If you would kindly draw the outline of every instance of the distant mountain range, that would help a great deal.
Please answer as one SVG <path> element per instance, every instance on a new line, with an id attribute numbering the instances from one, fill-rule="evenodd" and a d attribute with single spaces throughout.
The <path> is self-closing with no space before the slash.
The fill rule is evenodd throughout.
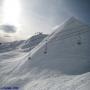
<path id="1" fill-rule="evenodd" d="M 30 51 L 32 49 L 42 41 L 47 35 L 45 34 L 39 33 L 35 35 L 26 40 L 14 41 L 10 42 L 12 41 L 8 42 L 5 41 L 5 42 L 1 39 L 4 39 L 5 38 L 0 38 L 1 40 L 0 45 L 0 53 L 3 52 L 5 52 L 17 49 L 17 48 L 23 51 Z M 7 39 L 7 41 L 8 41 L 8 40 Z"/>

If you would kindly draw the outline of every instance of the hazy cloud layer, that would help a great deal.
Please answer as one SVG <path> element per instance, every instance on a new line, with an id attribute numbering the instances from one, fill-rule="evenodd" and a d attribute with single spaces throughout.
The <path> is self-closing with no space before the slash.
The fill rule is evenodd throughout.
<path id="1" fill-rule="evenodd" d="M 16 31 L 16 27 L 15 27 L 11 25 L 1 25 L 0 27 L 0 31 L 1 30 L 7 33 L 15 33 Z"/>
<path id="2" fill-rule="evenodd" d="M 32 36 L 35 32 L 39 32 L 50 33 L 52 32 L 52 28 L 63 23 L 64 21 L 72 16 L 76 17 L 77 18 L 86 23 L 90 23 L 90 0 L 18 0 L 16 1 L 20 1 L 21 9 L 20 24 L 21 26 L 17 29 L 17 33 L 15 33 L 16 31 L 15 27 L 10 26 L 8 27 L 6 26 L 2 28 L 2 32 L 3 31 L 7 33 L 16 34 L 18 37 L 25 38 Z M 5 1 L 4 0 L 0 0 L 0 7 L 1 5 L 1 1 Z M 1 12 L 0 14 L 1 16 Z"/>
<path id="3" fill-rule="evenodd" d="M 3 0 L 0 0 L 0 6 L 2 6 Z"/>

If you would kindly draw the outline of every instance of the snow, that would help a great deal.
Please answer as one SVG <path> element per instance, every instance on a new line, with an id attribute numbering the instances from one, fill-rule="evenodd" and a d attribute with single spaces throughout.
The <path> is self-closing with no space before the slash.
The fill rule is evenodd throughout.
<path id="1" fill-rule="evenodd" d="M 52 34 L 48 36 L 40 43 L 34 48 L 29 52 L 22 52 L 17 49 L 9 52 L 0 53 L 0 88 L 5 87 L 11 86 L 12 87 L 14 86 L 19 87 L 19 90 L 89 90 L 90 88 L 90 45 L 89 39 L 90 35 L 90 27 L 82 23 L 76 19 L 72 18 L 67 21 L 60 27 L 57 28 Z M 76 43 L 80 40 L 81 44 Z M 45 52 L 45 49 L 47 53 L 43 53 Z"/>

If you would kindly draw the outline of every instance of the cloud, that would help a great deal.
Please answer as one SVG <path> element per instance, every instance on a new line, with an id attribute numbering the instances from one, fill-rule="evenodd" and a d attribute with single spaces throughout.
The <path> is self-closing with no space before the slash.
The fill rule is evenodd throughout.
<path id="1" fill-rule="evenodd" d="M 15 33 L 16 31 L 16 27 L 12 25 L 1 25 L 0 28 L 0 30 L 4 31 L 6 33 Z"/>
<path id="2" fill-rule="evenodd" d="M 6 33 L 2 31 L 0 31 L 0 42 L 10 42 L 18 40 L 17 39 L 17 38 L 14 34 L 10 33 Z"/>
<path id="3" fill-rule="evenodd" d="M 0 0 L 0 7 L 2 5 L 3 1 L 4 0 Z"/>

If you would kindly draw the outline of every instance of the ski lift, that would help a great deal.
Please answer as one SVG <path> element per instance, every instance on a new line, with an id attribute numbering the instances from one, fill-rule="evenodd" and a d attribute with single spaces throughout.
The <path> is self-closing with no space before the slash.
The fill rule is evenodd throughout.
<path id="1" fill-rule="evenodd" d="M 79 34 L 77 44 L 80 45 L 82 44 L 80 33 Z"/>
<path id="2" fill-rule="evenodd" d="M 44 50 L 44 54 L 47 54 L 47 39 L 46 42 Z"/>

